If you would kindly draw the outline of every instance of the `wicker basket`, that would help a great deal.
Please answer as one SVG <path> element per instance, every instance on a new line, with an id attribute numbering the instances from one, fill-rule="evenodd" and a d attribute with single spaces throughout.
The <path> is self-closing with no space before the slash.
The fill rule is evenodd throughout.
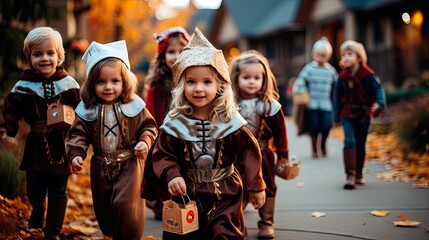
<path id="1" fill-rule="evenodd" d="M 301 93 L 296 93 L 292 94 L 292 98 L 293 104 L 298 105 L 308 105 L 310 101 L 310 94 L 305 92 Z"/>
<path id="2" fill-rule="evenodd" d="M 276 162 L 275 171 L 276 175 L 286 180 L 290 180 L 294 179 L 299 175 L 300 167 L 300 162 L 298 161 L 293 160 L 289 161 L 286 159 L 280 159 Z"/>

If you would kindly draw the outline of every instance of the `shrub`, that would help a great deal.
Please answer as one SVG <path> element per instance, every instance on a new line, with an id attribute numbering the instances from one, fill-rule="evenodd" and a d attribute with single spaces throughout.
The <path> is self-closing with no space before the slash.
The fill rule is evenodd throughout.
<path id="1" fill-rule="evenodd" d="M 423 96 L 414 98 L 411 100 L 400 104 L 398 108 L 392 116 L 393 127 L 393 131 L 399 140 L 403 145 L 405 152 L 409 152 L 414 151 L 420 153 L 426 152 L 426 147 L 429 143 L 429 95 L 425 95 Z"/>
<path id="2" fill-rule="evenodd" d="M 18 151 L 11 149 L 7 149 L 0 145 L 0 195 L 9 198 L 13 197 L 19 193 L 21 193 L 23 189 L 23 184 L 25 180 L 25 173 L 19 170 L 19 161 L 20 155 Z"/>

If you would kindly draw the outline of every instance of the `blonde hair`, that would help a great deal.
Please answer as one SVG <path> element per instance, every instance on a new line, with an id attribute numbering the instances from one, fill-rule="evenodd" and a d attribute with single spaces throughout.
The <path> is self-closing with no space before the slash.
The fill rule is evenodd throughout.
<path id="1" fill-rule="evenodd" d="M 313 44 L 313 46 L 312 51 L 313 57 L 316 52 L 320 52 L 321 51 L 326 53 L 327 55 L 327 59 L 330 59 L 332 55 L 332 51 L 333 51 L 332 47 L 329 41 L 326 37 L 323 36 Z"/>
<path id="2" fill-rule="evenodd" d="M 137 78 L 127 67 L 124 62 L 117 58 L 111 57 L 102 60 L 95 64 L 89 73 L 87 79 L 83 84 L 80 90 L 82 100 L 88 107 L 92 107 L 96 105 L 100 102 L 95 92 L 95 84 L 99 79 L 101 70 L 105 65 L 113 67 L 119 66 L 122 79 L 123 83 L 123 90 L 118 100 L 123 103 L 127 103 L 132 101 L 134 97 L 134 94 L 137 88 L 138 83 Z"/>
<path id="3" fill-rule="evenodd" d="M 210 68 L 210 71 L 215 81 L 215 83 L 218 89 L 217 94 L 215 98 L 212 103 L 212 111 L 210 112 L 208 120 L 212 122 L 222 121 L 223 122 L 227 122 L 231 120 L 235 115 L 238 108 L 234 96 L 232 88 L 230 83 L 224 80 L 214 67 L 207 65 L 203 65 Z M 193 112 L 193 108 L 187 99 L 185 95 L 185 76 L 186 70 L 190 68 L 196 66 L 189 66 L 182 74 L 177 85 L 172 92 L 172 99 L 169 113 L 167 114 L 171 117 L 174 117 L 180 115 L 178 114 L 183 114 L 188 116 L 192 116 Z"/>
<path id="4" fill-rule="evenodd" d="M 63 46 L 63 42 L 61 34 L 57 31 L 50 27 L 39 27 L 30 31 L 27 35 L 24 42 L 23 50 L 29 67 L 32 68 L 31 57 L 31 52 L 34 45 L 39 44 L 44 41 L 50 40 L 54 43 L 55 49 L 58 56 L 58 65 L 62 64 L 65 58 L 65 51 Z"/>
<path id="5" fill-rule="evenodd" d="M 262 102 L 271 104 L 274 100 L 279 100 L 280 96 L 279 95 L 276 78 L 272 72 L 269 64 L 267 59 L 259 52 L 255 50 L 249 50 L 242 53 L 236 58 L 232 61 L 231 66 L 231 80 L 234 93 L 237 97 L 241 98 L 241 94 L 240 90 L 238 86 L 238 79 L 240 72 L 241 68 L 245 65 L 250 64 L 259 63 L 263 66 L 264 70 L 263 77 L 263 82 L 261 90 L 258 97 Z M 270 111 L 267 108 L 266 111 Z"/>
<path id="6" fill-rule="evenodd" d="M 357 55 L 361 60 L 362 65 L 366 65 L 367 63 L 367 57 L 365 49 L 363 45 L 363 44 L 360 43 L 352 40 L 347 40 L 340 46 L 340 50 L 342 54 L 345 50 L 349 50 L 355 52 Z"/>

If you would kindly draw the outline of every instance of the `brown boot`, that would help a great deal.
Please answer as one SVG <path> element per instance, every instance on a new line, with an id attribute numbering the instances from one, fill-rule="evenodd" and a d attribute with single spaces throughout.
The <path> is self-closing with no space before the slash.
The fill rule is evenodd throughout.
<path id="1" fill-rule="evenodd" d="M 48 209 L 46 219 L 46 225 L 43 231 L 44 231 L 45 239 L 48 240 L 54 240 L 61 239 L 60 234 L 62 227 L 66 211 L 67 203 L 67 199 L 53 200 L 55 199 L 48 199 Z"/>
<path id="2" fill-rule="evenodd" d="M 275 198 L 273 197 L 267 197 L 266 200 L 265 204 L 259 209 L 259 213 L 261 220 L 258 221 L 258 227 L 259 231 L 257 235 L 258 240 L 259 239 L 272 239 L 275 237 L 274 226 L 274 218 L 275 202 Z"/>
<path id="3" fill-rule="evenodd" d="M 357 151 L 356 156 L 356 184 L 359 185 L 364 185 L 365 183 L 365 181 L 363 175 L 363 170 L 365 162 L 366 155 L 365 152 Z"/>
<path id="4" fill-rule="evenodd" d="M 343 158 L 346 176 L 346 182 L 344 186 L 344 189 L 349 189 L 347 190 L 355 189 L 355 183 L 356 163 L 356 150 L 353 148 L 349 149 L 343 149 Z"/>

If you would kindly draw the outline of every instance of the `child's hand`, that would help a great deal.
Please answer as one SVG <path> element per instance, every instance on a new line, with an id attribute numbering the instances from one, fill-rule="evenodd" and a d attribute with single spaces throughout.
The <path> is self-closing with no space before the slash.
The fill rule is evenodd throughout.
<path id="1" fill-rule="evenodd" d="M 378 103 L 374 103 L 371 107 L 371 112 L 376 112 L 380 107 Z"/>
<path id="2" fill-rule="evenodd" d="M 170 194 L 176 196 L 184 196 L 186 193 L 186 185 L 184 179 L 181 177 L 174 177 L 168 184 L 168 189 Z"/>
<path id="3" fill-rule="evenodd" d="M 82 157 L 78 156 L 77 155 L 74 159 L 73 157 L 72 163 L 71 161 L 72 168 L 74 172 L 78 172 L 82 170 L 83 168 L 83 161 Z"/>
<path id="4" fill-rule="evenodd" d="M 266 194 L 265 191 L 261 191 L 259 192 L 249 192 L 249 194 L 250 200 L 254 208 L 257 209 L 261 208 L 265 203 L 266 198 Z"/>
<path id="5" fill-rule="evenodd" d="M 139 141 L 134 148 L 135 154 L 136 155 L 138 159 L 146 159 L 146 158 L 148 154 L 148 147 L 147 143 L 143 141 Z"/>

